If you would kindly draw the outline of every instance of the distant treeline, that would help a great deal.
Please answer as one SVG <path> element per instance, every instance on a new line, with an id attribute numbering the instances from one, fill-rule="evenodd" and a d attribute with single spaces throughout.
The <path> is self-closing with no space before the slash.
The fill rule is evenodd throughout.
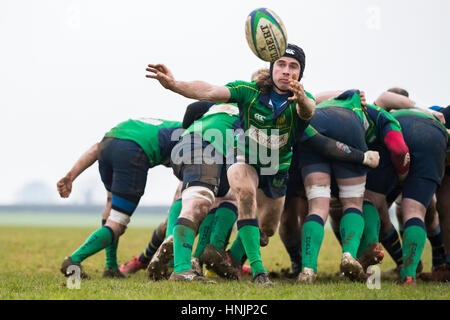
<path id="1" fill-rule="evenodd" d="M 98 214 L 103 212 L 105 206 L 99 205 L 0 205 L 0 213 L 12 213 L 17 212 L 22 213 L 26 212 L 33 213 L 87 213 Z M 138 206 L 135 213 L 146 214 L 165 214 L 169 211 L 169 206 Z"/>

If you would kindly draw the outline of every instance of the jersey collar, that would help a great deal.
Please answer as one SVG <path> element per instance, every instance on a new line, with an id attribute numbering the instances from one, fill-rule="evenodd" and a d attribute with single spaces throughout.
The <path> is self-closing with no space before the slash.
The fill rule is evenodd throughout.
<path id="1" fill-rule="evenodd" d="M 290 103 L 286 103 L 284 104 L 279 108 L 275 111 L 270 98 L 270 93 L 266 94 L 260 94 L 259 98 L 259 102 L 268 108 L 272 110 L 273 114 L 272 115 L 272 120 L 276 119 L 289 107 Z M 289 97 L 293 96 L 293 94 L 291 91 L 289 94 Z"/>

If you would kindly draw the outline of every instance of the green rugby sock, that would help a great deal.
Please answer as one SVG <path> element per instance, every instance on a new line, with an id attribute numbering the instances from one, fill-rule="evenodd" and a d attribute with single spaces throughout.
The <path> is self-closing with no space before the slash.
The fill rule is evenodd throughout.
<path id="1" fill-rule="evenodd" d="M 324 236 L 324 223 L 323 219 L 319 215 L 311 214 L 306 217 L 303 227 L 302 234 L 302 269 L 306 267 L 311 268 L 317 273 L 317 267 L 318 257 L 321 246 Z"/>
<path id="2" fill-rule="evenodd" d="M 403 261 L 401 269 L 400 274 L 402 280 L 409 276 L 415 279 L 416 277 L 416 270 L 422 255 L 426 240 L 427 236 L 424 223 L 421 219 L 417 218 L 412 218 L 407 221 L 404 225 L 404 229 L 402 245 L 403 251 Z"/>
<path id="3" fill-rule="evenodd" d="M 358 257 L 371 245 L 379 242 L 380 222 L 379 214 L 376 208 L 369 202 L 365 200 L 363 207 L 364 229 L 360 244 L 358 251 Z"/>
<path id="4" fill-rule="evenodd" d="M 211 239 L 210 243 L 214 245 L 218 250 L 223 251 L 226 249 L 232 229 L 237 219 L 237 207 L 231 203 L 227 202 L 223 202 L 217 209 L 215 215 L 215 223 L 211 235 Z"/>
<path id="5" fill-rule="evenodd" d="M 174 259 L 174 273 L 180 273 L 191 269 L 191 260 L 192 250 L 196 234 L 195 226 L 192 221 L 184 218 L 178 218 L 178 219 L 173 229 L 173 237 Z"/>
<path id="6" fill-rule="evenodd" d="M 261 258 L 260 249 L 260 233 L 257 221 L 256 219 L 247 219 L 245 220 L 238 220 L 238 233 L 242 241 L 242 243 L 245 249 L 245 252 L 250 263 L 253 275 L 254 276 L 258 273 L 263 272 L 267 272 L 263 266 Z"/>
<path id="7" fill-rule="evenodd" d="M 106 254 L 106 260 L 105 267 L 107 268 L 118 269 L 117 258 L 118 241 L 119 240 L 115 241 L 110 245 L 105 248 Z M 107 220 L 102 220 L 102 226 L 104 226 Z"/>
<path id="8" fill-rule="evenodd" d="M 357 254 L 361 239 L 364 228 L 364 219 L 362 215 L 361 211 L 355 208 L 350 208 L 346 210 L 345 209 L 342 219 L 341 218 L 340 230 L 342 242 L 342 253 L 347 252 L 351 254 L 353 258 L 357 258 Z"/>
<path id="9" fill-rule="evenodd" d="M 232 244 L 229 250 L 229 252 L 234 260 L 239 261 L 240 264 L 242 264 L 244 259 L 246 256 L 245 250 L 240 237 L 239 232 L 236 238 Z"/>
<path id="10" fill-rule="evenodd" d="M 210 238 L 214 223 L 216 209 L 212 209 L 205 218 L 201 224 L 199 228 L 197 244 L 196 245 L 196 249 L 193 255 L 194 257 L 198 258 L 202 255 L 206 245 L 210 243 Z"/>
<path id="11" fill-rule="evenodd" d="M 72 261 L 78 263 L 82 262 L 84 260 L 88 257 L 96 253 L 112 244 L 114 240 L 114 235 L 112 230 L 108 227 L 102 227 L 90 235 L 83 245 L 80 246 L 71 256 Z"/>
<path id="12" fill-rule="evenodd" d="M 106 252 L 106 262 L 105 267 L 107 268 L 118 269 L 117 256 L 118 243 L 119 241 L 117 240 L 105 248 Z"/>
<path id="13" fill-rule="evenodd" d="M 174 202 L 171 206 L 169 210 L 169 214 L 168 219 L 166 232 L 165 237 L 166 238 L 173 234 L 173 229 L 178 218 L 181 212 L 182 206 L 182 199 L 178 199 L 178 200 Z"/>

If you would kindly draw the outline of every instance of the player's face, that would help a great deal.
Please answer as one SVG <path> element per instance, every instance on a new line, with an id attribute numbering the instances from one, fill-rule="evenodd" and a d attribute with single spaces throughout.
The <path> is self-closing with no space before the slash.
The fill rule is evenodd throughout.
<path id="1" fill-rule="evenodd" d="M 293 74 L 295 74 L 297 79 L 300 73 L 301 69 L 299 62 L 295 59 L 290 57 L 283 57 L 275 61 L 273 68 L 272 78 L 275 84 L 280 90 L 284 91 L 288 91 L 289 83 L 289 79 L 292 79 Z"/>

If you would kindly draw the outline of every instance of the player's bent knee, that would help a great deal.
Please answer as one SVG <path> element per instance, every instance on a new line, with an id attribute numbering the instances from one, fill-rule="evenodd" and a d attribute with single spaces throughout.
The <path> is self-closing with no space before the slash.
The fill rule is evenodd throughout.
<path id="1" fill-rule="evenodd" d="M 210 204 L 211 205 L 213 204 L 215 200 L 215 196 L 213 192 L 209 189 L 205 187 L 201 186 L 191 186 L 193 187 L 189 187 L 182 192 L 182 201 L 186 200 L 199 199 L 207 200 Z"/>
<path id="2" fill-rule="evenodd" d="M 310 186 L 305 186 L 305 190 L 307 199 L 310 200 L 318 198 L 330 198 L 331 196 L 331 189 L 330 185 L 314 185 Z"/>
<path id="3" fill-rule="evenodd" d="M 112 209 L 109 217 L 108 220 L 115 222 L 126 228 L 130 221 L 130 216 L 126 214 L 113 209 Z"/>
<path id="4" fill-rule="evenodd" d="M 360 198 L 364 196 L 365 190 L 365 183 L 362 183 L 362 184 L 346 186 L 339 185 L 339 198 Z"/>

